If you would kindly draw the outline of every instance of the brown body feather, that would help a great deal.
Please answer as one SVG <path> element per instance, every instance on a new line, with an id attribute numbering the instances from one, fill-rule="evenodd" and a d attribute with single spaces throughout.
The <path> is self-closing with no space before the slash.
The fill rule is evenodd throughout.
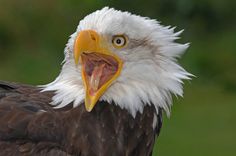
<path id="1" fill-rule="evenodd" d="M 134 119 L 128 111 L 119 107 L 114 104 L 109 104 L 102 101 L 98 103 L 92 112 L 88 113 L 85 109 L 83 104 L 73 109 L 71 105 L 61 109 L 53 109 L 49 104 L 54 93 L 52 92 L 41 92 L 37 87 L 3 82 L 0 82 L 0 156 L 26 156 L 30 155 L 37 156 L 151 156 L 152 151 L 156 137 L 159 133 L 161 126 L 161 109 L 157 117 L 157 126 L 153 130 L 153 122 L 156 111 L 154 106 L 145 106 L 143 112 L 138 113 Z"/>

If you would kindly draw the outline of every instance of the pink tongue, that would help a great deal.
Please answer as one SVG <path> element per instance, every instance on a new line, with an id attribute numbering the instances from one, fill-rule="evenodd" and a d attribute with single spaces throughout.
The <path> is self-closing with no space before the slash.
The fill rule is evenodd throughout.
<path id="1" fill-rule="evenodd" d="M 105 66 L 105 64 L 102 64 L 98 66 L 95 66 L 93 71 L 92 72 L 89 83 L 89 88 L 90 86 L 89 91 L 90 95 L 93 95 L 91 96 L 95 95 L 95 94 L 99 88 L 98 88 L 99 86 L 103 71 L 103 70 Z"/>

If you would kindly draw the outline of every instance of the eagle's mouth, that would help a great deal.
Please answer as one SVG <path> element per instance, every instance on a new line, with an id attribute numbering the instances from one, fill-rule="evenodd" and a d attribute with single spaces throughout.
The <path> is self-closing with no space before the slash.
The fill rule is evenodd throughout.
<path id="1" fill-rule="evenodd" d="M 106 40 L 96 32 L 92 30 L 84 30 L 80 31 L 76 38 L 74 46 L 74 58 L 76 66 L 79 62 L 82 65 L 81 74 L 84 86 L 85 92 L 85 107 L 88 112 L 92 111 L 97 102 L 110 86 L 119 76 L 121 72 L 123 64 L 123 60 L 118 56 L 110 50 Z"/>
<path id="2" fill-rule="evenodd" d="M 119 64 L 115 57 L 109 55 L 93 52 L 91 53 L 82 53 L 81 55 L 82 71 L 83 73 L 82 74 L 84 77 L 85 85 L 90 96 L 95 96 L 98 91 L 115 76 L 118 70 Z"/>

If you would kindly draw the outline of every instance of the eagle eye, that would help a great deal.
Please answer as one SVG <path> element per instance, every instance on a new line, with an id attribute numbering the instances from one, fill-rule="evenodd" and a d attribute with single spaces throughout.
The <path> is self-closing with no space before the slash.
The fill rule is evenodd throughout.
<path id="1" fill-rule="evenodd" d="M 124 47 L 127 43 L 127 38 L 123 35 L 115 35 L 117 36 L 113 36 L 112 43 L 115 48 L 120 48 Z"/>

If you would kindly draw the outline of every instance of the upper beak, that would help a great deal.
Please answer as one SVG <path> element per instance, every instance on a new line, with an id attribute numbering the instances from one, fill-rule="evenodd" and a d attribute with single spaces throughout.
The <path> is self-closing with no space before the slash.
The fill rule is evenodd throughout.
<path id="1" fill-rule="evenodd" d="M 91 112 L 98 100 L 104 93 L 112 83 L 116 79 L 117 79 L 120 74 L 122 67 L 123 63 L 121 59 L 116 55 L 110 51 L 104 38 L 96 32 L 92 30 L 85 30 L 80 32 L 79 33 L 75 41 L 74 48 L 74 56 L 75 64 L 81 63 L 82 67 L 81 72 L 84 86 L 85 90 L 85 105 L 87 112 Z"/>

